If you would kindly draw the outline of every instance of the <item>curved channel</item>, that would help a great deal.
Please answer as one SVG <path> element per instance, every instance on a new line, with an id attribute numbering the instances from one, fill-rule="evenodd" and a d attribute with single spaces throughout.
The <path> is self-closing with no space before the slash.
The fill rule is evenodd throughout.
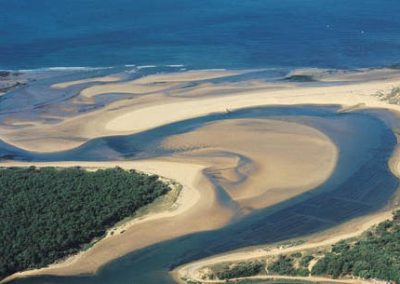
<path id="1" fill-rule="evenodd" d="M 379 210 L 386 205 L 398 187 L 398 180 L 391 172 L 388 166 L 388 161 L 396 145 L 396 138 L 389 126 L 379 118 L 379 111 L 366 111 L 338 112 L 338 107 L 320 107 L 302 106 L 300 107 L 269 107 L 248 109 L 211 115 L 179 122 L 134 135 L 110 137 L 95 139 L 74 150 L 50 154 L 41 154 L 23 151 L 5 144 L 0 150 L 2 156 L 8 155 L 20 160 L 40 161 L 137 159 L 150 156 L 168 155 L 169 153 L 160 147 L 160 142 L 168 136 L 189 131 L 201 126 L 210 121 L 235 118 L 258 118 L 279 119 L 294 121 L 313 126 L 329 136 L 339 149 L 339 156 L 336 168 L 328 180 L 313 190 L 287 201 L 265 209 L 257 210 L 221 229 L 189 235 L 154 245 L 129 254 L 106 265 L 96 275 L 90 276 L 63 277 L 43 276 L 17 280 L 12 283 L 41 284 L 66 283 L 71 284 L 108 283 L 112 284 L 121 283 L 175 283 L 167 271 L 184 263 L 219 253 L 248 246 L 274 242 L 302 236 L 332 227 L 348 220 Z"/>

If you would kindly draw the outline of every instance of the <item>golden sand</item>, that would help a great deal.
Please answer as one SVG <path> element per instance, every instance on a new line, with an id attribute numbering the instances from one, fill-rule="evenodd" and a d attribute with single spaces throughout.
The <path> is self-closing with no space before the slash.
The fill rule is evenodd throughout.
<path id="1" fill-rule="evenodd" d="M 211 123 L 194 131 L 170 137 L 163 143 L 164 147 L 175 150 L 194 149 L 179 155 L 182 160 L 191 160 L 208 164 L 210 173 L 218 177 L 219 182 L 233 200 L 240 203 L 243 208 L 262 208 L 281 202 L 317 186 L 328 178 L 335 166 L 338 153 L 336 147 L 324 134 L 313 128 L 297 123 L 274 120 L 258 119 L 236 119 Z"/>
<path id="2" fill-rule="evenodd" d="M 4 141 L 27 150 L 43 152 L 59 151 L 74 148 L 95 137 L 136 133 L 167 124 L 212 113 L 258 106 L 313 104 L 321 105 L 334 104 L 350 107 L 361 104 L 365 107 L 378 108 L 385 108 L 400 111 L 400 105 L 387 103 L 376 95 L 379 92 L 387 92 L 400 84 L 400 71 L 384 69 L 377 71 L 341 72 L 322 76 L 330 83 L 313 82 L 309 83 L 281 82 L 272 83 L 256 80 L 237 82 L 207 83 L 192 86 L 182 85 L 174 86 L 171 91 L 166 91 L 164 84 L 179 84 L 179 78 L 187 79 L 189 75 L 184 72 L 174 74 L 168 76 L 176 76 L 175 81 L 146 83 L 144 87 L 152 89 L 152 93 L 138 96 L 137 81 L 117 83 L 120 88 L 126 88 L 125 92 L 130 92 L 135 99 L 123 100 L 112 103 L 103 108 L 87 113 L 67 118 L 63 118 L 61 122 L 53 124 L 40 123 L 21 128 L 10 129 L 0 128 L 1 137 Z M 100 85 L 81 90 L 90 96 L 98 93 L 117 92 L 114 88 L 114 83 Z M 161 91 L 157 91 L 159 84 L 163 85 Z M 362 80 L 363 76 L 369 80 Z M 94 93 L 92 88 L 97 88 Z"/>
<path id="3" fill-rule="evenodd" d="M 104 239 L 87 251 L 62 263 L 43 269 L 19 273 L 11 277 L 20 277 L 39 274 L 71 275 L 81 273 L 93 273 L 102 265 L 131 251 L 165 240 L 193 232 L 219 228 L 230 221 L 235 212 L 217 203 L 215 189 L 203 173 L 205 169 L 221 176 L 220 181 L 232 199 L 243 207 L 258 208 L 276 203 L 306 191 L 324 181 L 329 175 L 336 161 L 337 149 L 322 133 L 309 127 L 285 122 L 259 121 L 255 119 L 246 121 L 224 121 L 204 126 L 197 131 L 169 138 L 164 143 L 164 147 L 178 147 L 189 149 L 204 146 L 200 149 L 185 152 L 170 159 L 127 162 L 85 162 L 73 163 L 57 162 L 38 165 L 98 167 L 120 166 L 157 174 L 175 180 L 183 185 L 181 204 L 175 213 L 167 212 L 156 217 L 147 216 L 145 221 L 135 223 L 124 233 Z M 117 101 L 95 111 L 62 119 L 60 123 L 50 124 L 39 122 L 24 127 L 0 129 L 1 139 L 16 146 L 33 151 L 50 152 L 74 148 L 95 137 L 135 133 L 170 123 L 217 112 L 257 106 L 316 104 L 337 104 L 349 108 L 356 106 L 383 108 L 399 111 L 400 106 L 382 101 L 375 93 L 389 91 L 400 84 L 400 71 L 382 70 L 378 72 L 365 71 L 335 74 L 325 73 L 321 76 L 321 82 L 307 83 L 282 82 L 273 84 L 258 80 L 241 83 L 239 87 L 237 82 L 209 83 L 196 84 L 188 88 L 186 83 L 208 78 L 215 78 L 216 74 L 195 74 L 187 72 L 156 76 L 138 81 L 119 83 L 103 81 L 102 86 L 83 91 L 90 96 L 122 89 L 133 95 L 137 94 L 139 83 L 151 89 L 150 94 L 144 92 L 138 99 Z M 241 156 L 247 157 L 250 162 L 241 164 Z M 294 170 L 300 165 L 304 168 L 299 173 Z M 318 155 L 315 149 L 319 149 L 325 155 Z M 395 160 L 391 168 L 398 168 Z M 180 94 L 176 98 L 171 93 Z M 220 155 L 229 151 L 230 155 Z M 169 93 L 165 88 L 172 88 Z"/>
<path id="4" fill-rule="evenodd" d="M 122 234 L 109 235 L 88 250 L 50 267 L 15 274 L 8 279 L 40 274 L 67 275 L 96 272 L 99 267 L 112 260 L 135 250 L 169 239 L 195 232 L 219 228 L 227 224 L 237 212 L 234 208 L 222 206 L 216 199 L 216 190 L 204 173 L 211 170 L 220 175 L 221 183 L 237 204 L 243 208 L 258 208 L 271 205 L 299 194 L 322 182 L 332 173 L 337 157 L 337 148 L 325 135 L 313 128 L 295 123 L 270 120 L 246 119 L 242 120 L 223 121 L 208 125 L 196 131 L 172 137 L 163 143 L 167 148 L 194 147 L 201 145 L 209 145 L 201 153 L 195 150 L 160 160 L 101 162 L 62 162 L 34 163 L 37 166 L 50 166 L 65 167 L 78 165 L 87 168 L 95 168 L 119 166 L 156 174 L 176 181 L 184 186 L 175 210 L 148 215 L 138 221 L 132 222 Z M 8 162 L 0 165 L 4 166 L 27 166 L 33 163 Z M 248 164 L 243 166 L 238 157 L 248 156 Z M 243 175 L 244 181 L 237 182 L 238 175 Z M 220 155 L 228 152 L 232 154 L 228 156 Z M 259 148 L 255 146 L 260 144 L 265 144 Z"/>

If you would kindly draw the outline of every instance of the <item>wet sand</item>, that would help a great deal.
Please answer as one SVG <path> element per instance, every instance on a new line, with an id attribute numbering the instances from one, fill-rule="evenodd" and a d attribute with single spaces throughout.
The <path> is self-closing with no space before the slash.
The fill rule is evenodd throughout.
<path id="1" fill-rule="evenodd" d="M 37 163 L 10 162 L 0 164 L 2 166 L 23 166 L 28 165 L 65 167 L 78 165 L 87 168 L 114 167 L 132 168 L 142 171 L 156 174 L 176 181 L 184 186 L 175 210 L 151 215 L 131 224 L 122 234 L 110 236 L 100 241 L 88 250 L 59 263 L 46 268 L 14 274 L 8 280 L 20 277 L 48 274 L 55 275 L 69 275 L 94 273 L 103 265 L 112 260 L 135 250 L 166 240 L 191 233 L 219 228 L 227 224 L 236 216 L 248 213 L 250 209 L 269 206 L 298 195 L 321 183 L 329 177 L 335 166 L 338 152 L 334 144 L 320 131 L 301 124 L 274 120 L 240 119 L 236 120 L 216 122 L 189 133 L 170 137 L 163 143 L 164 147 L 188 147 L 189 151 L 159 160 L 100 162 L 59 162 Z M 217 190 L 207 174 L 211 171 L 218 176 L 223 188 L 233 198 L 229 205 L 217 199 Z M 192 150 L 203 144 L 209 145 L 200 151 Z M 248 157 L 245 164 L 240 163 L 238 157 Z M 256 145 L 262 145 L 259 149 Z"/>
<path id="2" fill-rule="evenodd" d="M 218 228 L 228 223 L 238 212 L 218 202 L 215 188 L 205 173 L 210 173 L 215 176 L 231 199 L 241 207 L 242 212 L 275 204 L 311 189 L 324 181 L 331 174 L 337 159 L 337 149 L 325 135 L 313 128 L 294 123 L 251 120 L 213 122 L 195 131 L 169 138 L 163 143 L 163 147 L 184 149 L 183 153 L 167 159 L 129 162 L 65 162 L 43 163 L 36 165 L 98 167 L 120 166 L 157 174 L 175 180 L 183 185 L 182 204 L 174 213 L 168 212 L 135 224 L 123 233 L 100 241 L 93 248 L 61 263 L 43 269 L 19 273 L 11 277 L 21 277 L 40 274 L 69 275 L 95 272 L 100 267 L 111 260 L 143 247 L 190 233 Z M 31 126 L 14 129 L 1 129 L 1 138 L 6 142 L 25 149 L 41 152 L 51 152 L 74 148 L 95 137 L 135 133 L 173 122 L 217 112 L 228 112 L 233 109 L 270 105 L 323 104 L 338 104 L 348 108 L 355 107 L 373 107 L 400 110 L 400 106 L 383 101 L 377 96 L 377 92 L 387 92 L 400 82 L 397 71 L 389 70 L 368 75 L 368 71 L 361 71 L 365 75 L 340 73 L 340 78 L 326 76 L 321 82 L 303 83 L 288 82 L 266 83 L 258 79 L 241 85 L 239 90 L 231 91 L 237 82 L 209 83 L 180 88 L 182 82 L 186 83 L 195 78 L 213 78 L 216 74 L 199 77 L 192 74 L 178 73 L 162 77 L 142 79 L 142 84 L 154 89 L 148 95 L 145 91 L 139 98 L 115 102 L 99 110 L 65 119 L 55 124 L 35 123 Z M 85 91 L 91 96 L 96 96 L 102 90 L 107 93 L 120 84 L 104 80 L 97 90 Z M 138 94 L 137 82 L 121 83 L 128 93 Z M 182 96 L 178 97 L 170 96 L 165 87 L 177 88 Z M 23 163 L 9 163 L 4 165 L 28 165 Z M 185 91 L 191 94 L 185 98 Z M 67 82 L 67 86 L 77 82 Z M 242 164 L 244 156 L 247 162 Z M 324 81 L 330 81 L 327 86 Z"/>
<path id="3" fill-rule="evenodd" d="M 400 70 L 380 69 L 379 71 L 373 70 L 365 70 L 353 72 L 333 72 L 328 73 L 321 71 L 321 81 L 303 83 L 286 81 L 268 82 L 258 79 L 239 81 L 204 82 L 200 83 L 193 78 L 208 78 L 217 76 L 214 71 L 183 72 L 166 75 L 154 75 L 131 81 L 119 83 L 111 82 L 89 87 L 79 92 L 82 98 L 95 96 L 101 94 L 124 92 L 131 95 L 130 99 L 119 100 L 94 111 L 77 115 L 72 117 L 63 118 L 60 122 L 51 124 L 42 122 L 35 124 L 30 124 L 25 127 L 0 128 L 1 140 L 21 148 L 32 151 L 45 152 L 61 151 L 76 147 L 93 138 L 105 136 L 136 133 L 167 124 L 212 113 L 257 106 L 311 104 L 318 105 L 337 104 L 348 108 L 355 107 L 385 108 L 400 111 L 400 105 L 392 104 L 382 100 L 377 94 L 381 92 L 388 92 L 394 87 L 400 85 Z M 220 77 L 233 75 L 221 71 Z"/>
<path id="4" fill-rule="evenodd" d="M 121 78 L 117 76 L 107 76 L 103 77 L 98 77 L 86 79 L 71 81 L 66 82 L 58 83 L 51 85 L 52 88 L 58 89 L 62 89 L 77 85 L 86 83 L 99 82 L 105 82 L 110 83 L 108 82 L 113 82 L 121 80 Z"/>
<path id="5" fill-rule="evenodd" d="M 246 261 L 253 260 L 269 256 L 287 254 L 298 252 L 311 249 L 322 249 L 329 248 L 334 244 L 340 241 L 358 237 L 373 227 L 386 220 L 392 219 L 394 210 L 400 210 L 400 197 L 398 192 L 383 210 L 376 213 L 356 218 L 327 230 L 306 236 L 301 237 L 302 244 L 284 248 L 279 244 L 272 244 L 265 246 L 250 247 L 236 251 L 225 253 L 185 264 L 174 269 L 171 273 L 177 283 L 182 283 L 181 278 L 185 278 L 194 281 L 201 281 L 202 270 L 215 265 L 223 263 Z M 391 171 L 395 176 L 400 177 L 400 147 L 398 143 L 389 161 L 389 167 Z M 279 276 L 282 279 L 288 279 L 303 280 L 315 282 L 326 281 L 334 280 L 329 278 L 311 277 L 301 277 Z M 334 281 L 341 283 L 371 283 L 360 279 L 338 279 Z M 262 279 L 276 278 L 276 276 L 269 276 L 251 277 L 249 278 Z M 215 283 L 221 283 L 224 281 L 215 281 Z M 399 135 L 397 135 L 397 142 L 400 138 Z"/>
<path id="6" fill-rule="evenodd" d="M 329 138 L 319 131 L 310 127 L 296 123 L 276 120 L 256 119 L 237 119 L 233 120 L 226 120 L 210 123 L 194 131 L 170 137 L 162 145 L 168 149 L 184 151 L 184 153 L 175 155 L 183 160 L 191 160 L 208 164 L 208 173 L 214 177 L 234 202 L 239 203 L 241 207 L 250 210 L 254 208 L 262 208 L 276 204 L 317 186 L 326 180 L 335 167 L 338 153 L 336 148 Z"/>

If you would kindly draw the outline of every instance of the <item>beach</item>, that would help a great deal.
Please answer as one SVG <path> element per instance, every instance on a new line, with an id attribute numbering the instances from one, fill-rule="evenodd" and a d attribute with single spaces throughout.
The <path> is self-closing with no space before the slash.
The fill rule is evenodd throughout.
<path id="1" fill-rule="evenodd" d="M 119 83 L 112 82 L 86 88 L 80 91 L 81 97 L 93 96 L 99 92 L 126 92 L 133 96 L 129 99 L 122 99 L 90 112 L 62 118 L 58 123 L 47 123 L 43 120 L 31 121 L 26 121 L 24 128 L 20 126 L 23 122 L 19 120 L 9 120 L 7 127 L 1 127 L 3 141 L 29 151 L 40 152 L 48 152 L 61 151 L 77 147 L 91 139 L 99 137 L 138 133 L 153 128 L 183 120 L 215 113 L 258 106 L 301 105 L 340 105 L 346 108 L 357 106 L 367 108 L 381 108 L 399 111 L 400 105 L 387 103 L 379 97 L 380 93 L 388 93 L 399 84 L 399 70 L 387 69 L 377 71 L 368 69 L 349 72 L 328 73 L 320 71 L 320 81 L 304 83 L 285 81 L 266 82 L 259 80 L 253 80 L 241 82 L 199 83 L 195 80 L 193 86 L 186 86 L 188 77 L 192 79 L 185 71 L 171 75 L 163 82 L 153 81 L 146 83 L 151 79 L 137 79 L 146 82 L 138 88 L 136 81 Z M 219 76 L 229 76 L 223 70 Z M 215 71 L 210 71 L 212 76 L 216 76 Z M 311 70 L 301 70 L 302 74 Z M 183 94 L 178 96 L 169 94 Z M 311 74 L 317 72 L 313 69 Z M 145 92 L 140 88 L 146 88 Z"/>
<path id="2" fill-rule="evenodd" d="M 238 213 L 235 209 L 224 206 L 216 200 L 216 190 L 204 172 L 208 170 L 222 172 L 221 177 L 225 177 L 224 186 L 229 193 L 229 184 L 235 187 L 232 199 L 248 213 L 251 208 L 270 206 L 306 191 L 328 178 L 334 168 L 337 157 L 336 147 L 324 134 L 312 128 L 293 123 L 257 120 L 253 130 L 242 127 L 255 121 L 240 121 L 218 123 L 214 126 L 221 130 L 225 128 L 226 133 L 220 132 L 218 137 L 209 132 L 216 128 L 195 131 L 191 136 L 173 137 L 165 142 L 166 147 L 181 147 L 180 143 L 187 145 L 194 141 L 202 143 L 198 138 L 202 136 L 210 142 L 210 135 L 222 143 L 200 153 L 196 151 L 159 160 L 100 162 L 58 162 L 36 163 L 10 162 L 0 164 L 2 166 L 25 166 L 34 165 L 40 167 L 48 166 L 63 167 L 80 166 L 88 169 L 113 167 L 117 166 L 127 169 L 133 169 L 162 176 L 175 181 L 182 185 L 182 190 L 174 210 L 155 214 L 151 214 L 128 225 L 122 234 L 105 237 L 88 250 L 47 268 L 18 273 L 4 280 L 35 275 L 70 275 L 94 273 L 105 264 L 132 251 L 169 239 L 195 232 L 219 228 L 225 225 Z M 242 151 L 252 144 L 263 143 L 268 142 L 263 155 L 259 156 L 257 152 L 249 155 Z M 233 154 L 248 155 L 251 159 L 245 168 L 254 170 L 248 172 L 238 162 L 236 155 L 224 157 L 217 153 L 227 153 L 228 150 Z M 234 147 L 239 141 L 219 139 L 235 130 L 242 139 L 242 148 L 238 149 Z M 280 151 L 286 151 L 297 146 L 303 149 L 300 155 L 287 154 L 280 158 Z M 262 183 L 258 193 L 252 192 L 261 179 L 271 179 L 264 191 Z M 253 131 L 262 129 L 269 131 L 266 137 L 253 136 L 247 137 Z M 235 172 L 240 172 L 244 177 L 235 184 Z M 299 184 L 300 178 L 305 175 L 310 177 L 305 180 Z M 303 166 L 299 172 L 298 168 L 300 162 Z M 275 172 L 268 171 L 275 167 Z"/>
<path id="3" fill-rule="evenodd" d="M 217 229 L 225 226 L 238 217 L 245 216 L 255 210 L 269 207 L 288 200 L 315 188 L 326 181 L 335 169 L 339 153 L 338 149 L 328 136 L 319 130 L 298 120 L 244 118 L 215 121 L 180 134 L 170 136 L 160 142 L 162 148 L 174 153 L 153 159 L 127 161 L 89 162 L 85 161 L 57 162 L 2 162 L 0 166 L 47 166 L 62 167 L 77 166 L 88 168 L 122 167 L 159 175 L 182 185 L 182 191 L 173 210 L 154 213 L 132 222 L 118 234 L 110 235 L 96 243 L 88 250 L 45 268 L 16 273 L 4 281 L 36 275 L 68 275 L 93 274 L 110 261 L 145 247 L 192 233 Z M 165 75 L 153 75 L 129 82 L 118 83 L 116 76 L 60 83 L 51 87 L 60 89 L 82 84 L 102 83 L 81 90 L 79 95 L 87 98 L 114 91 L 131 93 L 135 97 L 130 100 L 120 100 L 88 113 L 66 118 L 55 124 L 39 122 L 26 126 L 3 129 L 2 138 L 7 143 L 30 151 L 46 153 L 74 148 L 96 137 L 134 134 L 167 124 L 214 113 L 228 113 L 234 110 L 258 106 L 331 105 L 340 105 L 343 111 L 364 108 L 378 108 L 399 111 L 400 105 L 388 103 L 381 94 L 385 94 L 398 84 L 400 71 L 394 70 L 367 70 L 348 72 L 327 73 L 323 71 L 302 70 L 295 74 L 311 74 L 320 80 L 312 83 L 284 82 L 265 83 L 255 80 L 241 82 L 239 87 L 237 82 L 209 83 L 197 83 L 190 87 L 185 86 L 186 82 L 236 75 L 241 72 L 212 71 L 188 72 Z M 207 260 L 180 269 L 178 274 L 182 275 L 193 269 L 211 263 Z M 360 218 L 362 227 L 351 234 L 357 234 L 372 224 Z M 391 160 L 392 171 L 398 167 L 398 150 Z M 245 251 L 245 258 L 253 258 L 259 255 L 260 251 Z M 228 201 L 220 202 L 217 187 L 221 187 Z M 240 259 L 240 254 L 223 255 L 223 260 Z M 347 235 L 336 234 L 324 242 L 330 243 Z M 169 89 L 183 92 L 179 97 L 169 95 Z M 209 261 L 213 262 L 222 260 L 218 257 Z M 377 220 L 387 216 L 378 214 Z M 187 91 L 191 94 L 187 97 L 183 94 Z"/>

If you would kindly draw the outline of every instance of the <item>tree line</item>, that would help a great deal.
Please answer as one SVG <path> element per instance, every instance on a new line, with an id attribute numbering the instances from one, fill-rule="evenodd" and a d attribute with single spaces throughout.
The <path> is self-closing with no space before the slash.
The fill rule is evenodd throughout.
<path id="1" fill-rule="evenodd" d="M 45 266 L 54 262 L 59 259 L 76 252 L 95 238 L 103 236 L 107 229 L 119 221 L 134 214 L 137 209 L 152 202 L 161 195 L 169 191 L 169 187 L 159 180 L 158 176 L 139 173 L 132 170 L 126 171 L 119 168 L 89 171 L 77 167 L 61 169 L 55 168 L 6 168 L 0 169 L 0 279 L 18 271 Z"/>

